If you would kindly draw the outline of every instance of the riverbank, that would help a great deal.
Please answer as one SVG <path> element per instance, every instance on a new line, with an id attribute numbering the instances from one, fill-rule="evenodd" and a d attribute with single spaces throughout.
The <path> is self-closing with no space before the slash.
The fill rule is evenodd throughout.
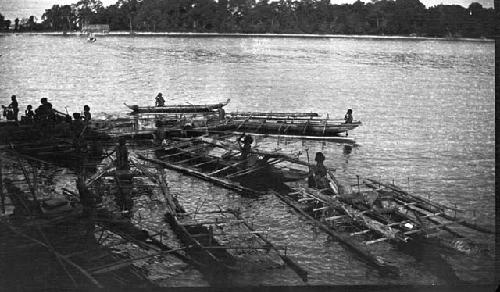
<path id="1" fill-rule="evenodd" d="M 350 39 L 398 40 L 414 40 L 418 41 L 427 40 L 460 41 L 494 42 L 494 39 L 482 38 L 450 38 L 428 37 L 407 36 L 369 35 L 355 35 L 333 34 L 280 34 L 272 33 L 258 34 L 236 33 L 205 33 L 183 32 L 139 32 L 119 31 L 112 31 L 108 33 L 96 33 L 95 35 L 99 37 L 113 36 L 132 37 L 149 37 L 147 36 L 157 37 L 161 36 L 166 37 L 181 37 L 204 38 L 215 38 L 219 37 L 230 38 L 290 38 L 313 39 L 331 39 L 335 38 Z M 69 32 L 55 31 L 53 32 L 19 32 L 15 33 L 11 32 L 1 32 L 0 35 L 12 35 L 12 34 L 61 36 L 87 36 L 87 33 L 75 32 Z"/>

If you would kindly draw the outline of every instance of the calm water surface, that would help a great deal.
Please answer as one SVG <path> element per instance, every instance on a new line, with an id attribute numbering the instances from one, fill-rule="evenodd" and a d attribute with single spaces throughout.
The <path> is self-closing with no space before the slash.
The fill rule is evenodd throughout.
<path id="1" fill-rule="evenodd" d="M 347 108 L 353 108 L 355 118 L 362 121 L 363 125 L 349 134 L 358 142 L 352 147 L 335 143 L 292 140 L 256 139 L 262 148 L 273 149 L 278 147 L 288 153 L 323 151 L 327 157 L 326 164 L 337 169 L 338 175 L 356 174 L 394 182 L 419 195 L 466 210 L 465 216 L 487 225 L 494 225 L 494 181 L 495 175 L 494 152 L 494 43 L 426 40 L 357 39 L 229 38 L 104 37 L 89 45 L 84 38 L 46 36 L 10 35 L 0 37 L 0 104 L 8 104 L 12 94 L 16 94 L 23 110 L 27 104 L 38 105 L 40 97 L 48 97 L 60 111 L 80 112 L 87 103 L 96 116 L 124 115 L 128 110 L 123 104 L 153 104 L 154 97 L 159 91 L 174 103 L 205 103 L 218 102 L 231 98 L 227 111 L 311 111 L 342 118 Z M 179 193 L 183 203 L 194 208 L 208 191 L 221 204 L 228 206 L 242 206 L 248 219 L 272 231 L 273 242 L 290 245 L 289 253 L 310 271 L 312 284 L 433 283 L 437 281 L 432 274 L 403 256 L 391 257 L 403 266 L 414 266 L 403 270 L 403 278 L 396 281 L 381 278 L 323 234 L 316 232 L 275 198 L 266 198 L 256 201 L 229 196 L 226 191 L 169 172 L 171 187 Z M 297 284 L 293 274 L 277 269 L 252 278 L 250 283 L 279 284 Z M 476 265 L 477 279 L 491 279 L 492 267 Z M 454 261 L 457 274 L 473 274 L 464 265 L 459 259 Z M 161 268 L 155 267 L 150 272 L 161 283 Z M 382 245 L 380 252 L 390 256 L 392 252 Z M 199 277 L 188 278 L 185 283 L 196 282 Z M 161 209 L 153 218 L 160 220 Z M 493 244 L 492 238 L 485 238 L 486 243 Z M 162 284 L 173 285 L 165 280 Z"/>

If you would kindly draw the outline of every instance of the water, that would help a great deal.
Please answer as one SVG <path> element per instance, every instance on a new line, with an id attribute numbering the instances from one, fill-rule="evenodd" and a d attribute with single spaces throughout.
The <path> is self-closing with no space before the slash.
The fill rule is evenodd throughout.
<path id="1" fill-rule="evenodd" d="M 94 115 L 102 117 L 106 114 L 124 114 L 128 110 L 122 103 L 152 105 L 155 94 L 161 91 L 170 103 L 212 103 L 232 99 L 226 111 L 314 111 L 341 119 L 348 107 L 353 109 L 355 118 L 362 121 L 363 125 L 349 134 L 357 140 L 354 147 L 335 143 L 291 140 L 278 142 L 274 139 L 257 139 L 261 147 L 269 149 L 279 147 L 287 153 L 323 151 L 328 159 L 324 163 L 337 169 L 339 176 L 353 173 L 394 182 L 419 195 L 463 209 L 467 218 L 492 227 L 494 223 L 494 181 L 495 175 L 494 152 L 494 43 L 488 42 L 421 40 L 358 39 L 238 38 L 100 37 L 96 43 L 88 44 L 84 38 L 34 35 L 9 35 L 0 37 L 0 104 L 8 104 L 12 94 L 17 94 L 22 111 L 27 104 L 38 105 L 40 97 L 46 97 L 62 112 L 67 105 L 69 112 L 81 112 L 84 104 L 89 104 Z M 234 199 L 247 210 L 247 217 L 274 230 L 274 241 L 295 246 L 290 252 L 312 271 L 312 284 L 387 283 L 391 280 L 381 279 L 334 242 L 327 241 L 324 234 L 315 235 L 311 227 L 274 198 L 265 198 L 256 202 Z M 187 194 L 185 204 L 194 203 L 208 191 L 226 195 L 226 191 L 172 175 L 171 187 Z M 404 283 L 433 283 L 437 280 L 422 267 L 416 271 L 406 270 Z M 262 283 L 295 284 L 287 275 L 274 281 L 262 275 Z M 487 269 L 480 276 L 489 278 L 494 269 Z M 484 241 L 493 246 L 493 239 L 488 237 Z M 411 263 L 411 259 L 398 259 L 404 263 Z M 237 204 L 229 200 L 227 205 Z"/>

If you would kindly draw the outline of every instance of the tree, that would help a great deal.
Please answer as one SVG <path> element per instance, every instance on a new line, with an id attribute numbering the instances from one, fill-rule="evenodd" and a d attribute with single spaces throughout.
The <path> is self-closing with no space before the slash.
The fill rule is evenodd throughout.
<path id="1" fill-rule="evenodd" d="M 76 3 L 76 12 L 78 24 L 81 28 L 84 24 L 92 24 L 97 22 L 98 16 L 103 10 L 103 3 L 99 0 L 81 0 Z"/>
<path id="2" fill-rule="evenodd" d="M 397 29 L 397 34 L 406 34 L 417 33 L 421 32 L 421 30 L 424 20 L 425 10 L 425 6 L 418 0 L 396 0 L 395 2 L 393 20 L 395 25 Z"/>
<path id="3" fill-rule="evenodd" d="M 133 21 L 135 16 L 140 8 L 140 2 L 136 0 L 118 0 L 117 5 L 118 8 L 121 9 L 126 12 L 129 22 L 129 27 L 131 34 L 133 31 Z"/>

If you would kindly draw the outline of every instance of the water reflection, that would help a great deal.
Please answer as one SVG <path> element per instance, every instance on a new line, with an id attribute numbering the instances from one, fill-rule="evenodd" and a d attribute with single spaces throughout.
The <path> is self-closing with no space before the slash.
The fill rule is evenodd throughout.
<path id="1" fill-rule="evenodd" d="M 349 145 L 344 145 L 343 149 L 343 153 L 346 157 L 346 163 L 347 161 L 348 156 L 352 153 L 353 146 Z"/>

